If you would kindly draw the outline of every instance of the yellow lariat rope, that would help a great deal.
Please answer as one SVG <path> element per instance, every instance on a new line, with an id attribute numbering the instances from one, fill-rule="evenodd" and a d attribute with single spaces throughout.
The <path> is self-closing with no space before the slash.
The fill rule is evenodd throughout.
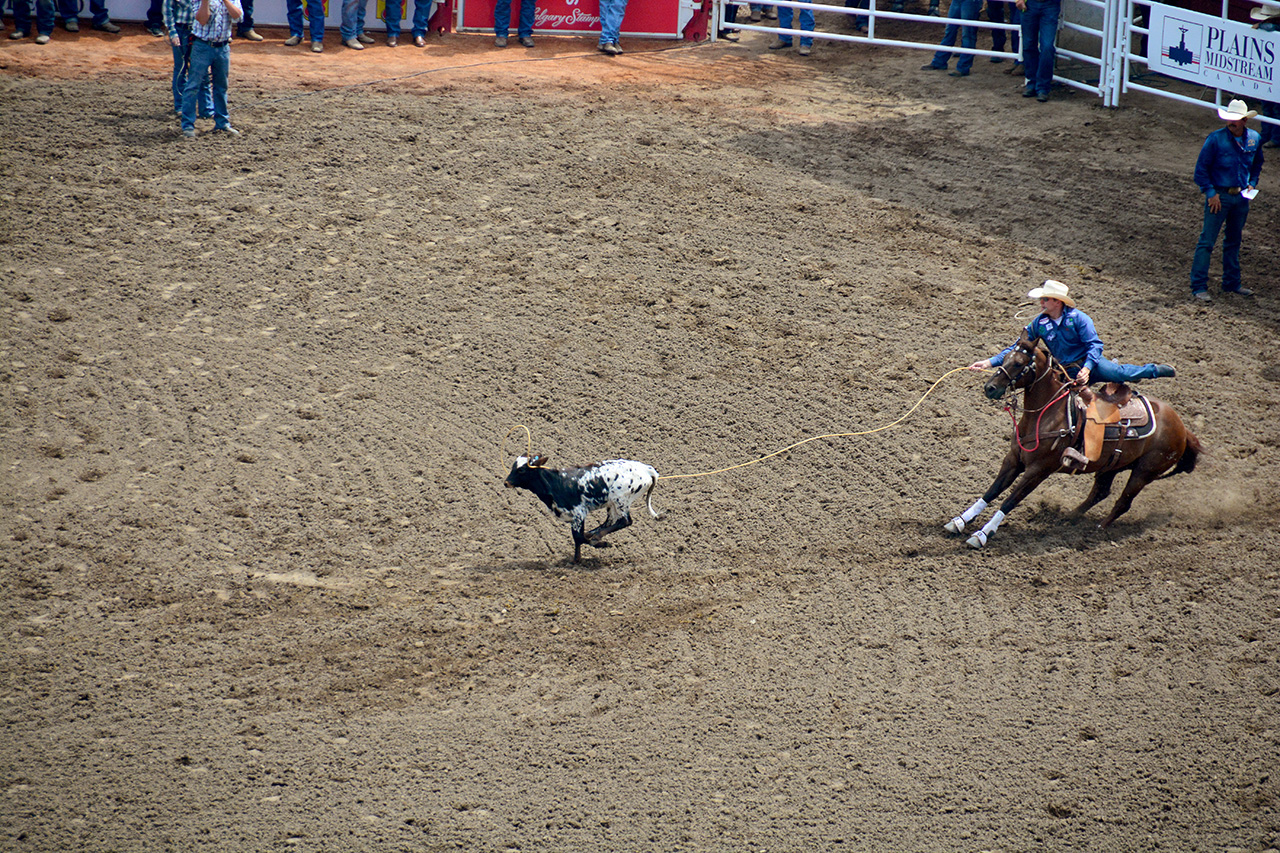
<path id="1" fill-rule="evenodd" d="M 863 436 L 887 430 L 901 423 L 913 413 L 936 388 L 944 380 L 955 373 L 968 370 L 967 365 L 949 371 L 939 378 L 905 414 L 888 424 L 871 429 L 852 432 L 835 433 L 815 436 L 799 441 L 776 451 L 752 460 L 735 465 L 704 472 L 686 474 L 660 475 L 661 480 L 695 478 L 714 475 L 750 466 L 782 454 L 808 443 L 822 439 Z"/>

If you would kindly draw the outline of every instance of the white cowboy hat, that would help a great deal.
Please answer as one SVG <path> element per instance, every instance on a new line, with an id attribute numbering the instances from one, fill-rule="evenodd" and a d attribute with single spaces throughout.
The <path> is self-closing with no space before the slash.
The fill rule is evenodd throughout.
<path id="1" fill-rule="evenodd" d="M 1225 108 L 1219 107 L 1217 111 L 1221 119 L 1228 122 L 1251 118 L 1257 115 L 1257 111 L 1248 109 L 1247 105 L 1243 100 L 1237 99 L 1233 99 Z"/>
<path id="2" fill-rule="evenodd" d="M 1075 307 L 1074 300 L 1070 298 L 1068 294 L 1069 288 L 1064 284 L 1055 280 L 1046 280 L 1041 287 L 1035 288 L 1028 293 L 1029 298 L 1035 300 L 1042 298 L 1051 298 L 1059 300 L 1069 307 Z"/>
<path id="3" fill-rule="evenodd" d="M 1251 9 L 1250 16 L 1253 20 L 1261 21 L 1280 16 L 1280 4 L 1266 3 L 1262 3 L 1260 8 Z"/>

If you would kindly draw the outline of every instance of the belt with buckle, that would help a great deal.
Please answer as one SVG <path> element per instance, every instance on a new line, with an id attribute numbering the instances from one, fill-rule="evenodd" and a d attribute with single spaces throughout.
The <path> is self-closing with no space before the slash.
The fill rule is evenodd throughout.
<path id="1" fill-rule="evenodd" d="M 1216 191 L 1223 194 L 1236 195 L 1240 193 L 1242 188 L 1240 187 L 1225 187 L 1215 186 Z"/>

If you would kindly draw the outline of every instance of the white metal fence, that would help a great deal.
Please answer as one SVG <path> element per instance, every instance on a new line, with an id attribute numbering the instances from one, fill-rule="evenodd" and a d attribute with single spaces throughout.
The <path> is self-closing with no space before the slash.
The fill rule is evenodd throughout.
<path id="1" fill-rule="evenodd" d="M 1136 21 L 1137 6 L 1150 6 L 1133 0 L 1075 0 L 1065 3 L 1060 17 L 1057 56 L 1096 70 L 1096 79 L 1081 80 L 1055 74 L 1054 82 L 1097 95 L 1106 107 L 1117 107 L 1126 92 L 1141 92 L 1211 109 L 1225 102 L 1224 90 L 1202 87 L 1201 97 L 1180 93 L 1168 87 L 1147 86 L 1139 80 L 1145 73 L 1160 73 L 1148 67 L 1147 54 L 1135 51 L 1151 33 Z M 725 0 L 716 0 L 713 16 L 712 39 L 724 28 L 836 42 L 874 44 L 932 51 L 941 49 L 958 54 L 1006 58 L 1021 61 L 1017 53 L 959 46 L 941 48 L 937 42 L 920 42 L 878 32 L 878 21 L 909 21 L 941 26 L 970 24 L 991 30 L 1019 31 L 1019 25 L 946 18 L 945 0 L 941 17 L 900 12 L 877 8 L 877 0 L 869 0 L 866 9 L 795 0 L 777 0 L 769 5 L 834 13 L 866 20 L 866 31 L 853 33 L 785 28 L 765 22 L 752 23 L 746 19 L 747 3 L 739 3 L 739 19 L 732 24 L 724 21 Z M 1062 39 L 1063 31 L 1078 34 L 1080 38 Z M 1260 117 L 1258 121 L 1280 125 L 1276 120 Z M 1214 95 L 1212 102 L 1202 96 L 1212 91 Z M 1134 65 L 1147 70 L 1136 74 Z M 888 6 L 893 0 L 879 0 Z M 1227 21 L 1225 7 L 1221 20 Z"/>

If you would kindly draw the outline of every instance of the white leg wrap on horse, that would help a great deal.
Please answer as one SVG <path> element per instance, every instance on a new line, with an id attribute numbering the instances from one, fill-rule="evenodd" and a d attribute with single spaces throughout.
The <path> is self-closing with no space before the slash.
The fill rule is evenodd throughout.
<path id="1" fill-rule="evenodd" d="M 1006 516 L 1003 511 L 997 510 L 992 517 L 982 529 L 985 534 L 989 537 L 996 531 Z"/>
<path id="2" fill-rule="evenodd" d="M 959 516 L 954 518 L 947 524 L 943 527 L 949 532 L 954 533 L 959 533 L 963 531 L 968 522 L 972 521 L 976 517 L 986 508 L 987 502 L 980 498 Z"/>
<path id="3" fill-rule="evenodd" d="M 967 523 L 979 515 L 987 506 L 987 502 L 980 497 L 978 500 L 962 513 L 961 518 Z"/>
<path id="4" fill-rule="evenodd" d="M 969 546 L 976 549 L 984 547 L 990 537 L 997 530 L 1006 515 L 1001 511 L 997 510 L 987 524 L 977 531 L 966 541 Z"/>

